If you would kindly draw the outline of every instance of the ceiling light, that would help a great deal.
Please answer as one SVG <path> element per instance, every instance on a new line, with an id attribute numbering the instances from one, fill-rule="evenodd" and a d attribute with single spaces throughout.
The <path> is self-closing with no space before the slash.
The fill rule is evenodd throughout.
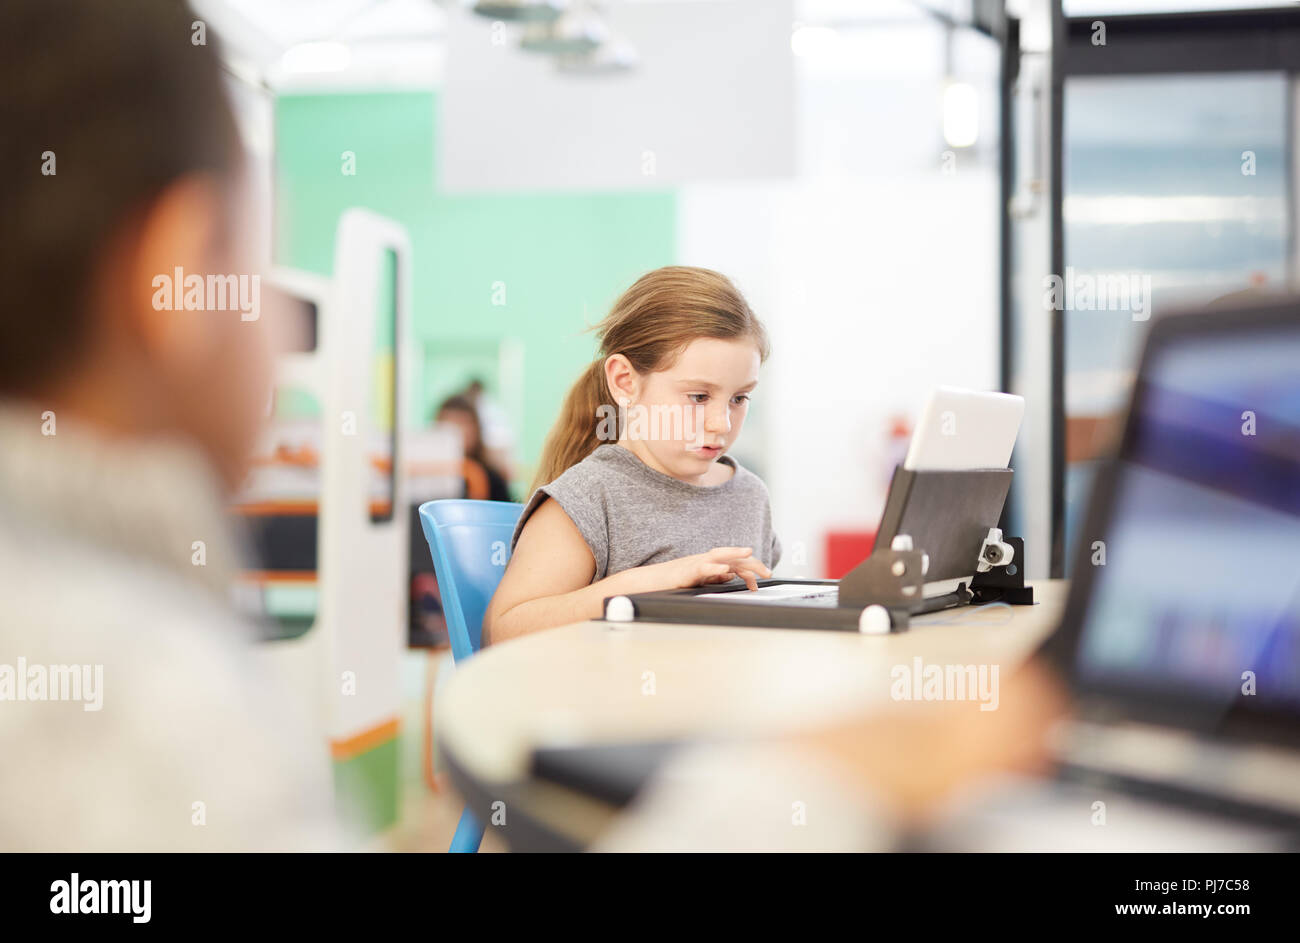
<path id="1" fill-rule="evenodd" d="M 557 55 L 578 55 L 591 53 L 608 39 L 609 32 L 603 20 L 592 9 L 581 6 L 576 6 L 551 23 L 533 23 L 525 27 L 520 44 L 525 51 Z"/>
<path id="2" fill-rule="evenodd" d="M 517 22 L 549 22 L 560 16 L 568 5 L 567 0 L 471 0 L 473 12 L 488 19 Z"/>
<path id="3" fill-rule="evenodd" d="M 609 40 L 588 53 L 562 55 L 557 60 L 557 70 L 565 74 L 582 75 L 593 75 L 616 74 L 630 71 L 638 65 L 639 57 L 634 47 L 629 43 L 619 40 Z"/>

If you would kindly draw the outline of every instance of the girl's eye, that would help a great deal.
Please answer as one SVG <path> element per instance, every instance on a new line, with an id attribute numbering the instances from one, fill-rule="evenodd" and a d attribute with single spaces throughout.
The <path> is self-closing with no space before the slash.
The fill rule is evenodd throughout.
<path id="1" fill-rule="evenodd" d="M 739 394 L 733 398 L 733 402 L 737 405 L 742 405 L 748 402 L 751 397 L 747 394 Z"/>
<path id="2" fill-rule="evenodd" d="M 686 395 L 694 404 L 702 404 L 708 400 L 708 394 L 704 393 L 690 393 Z"/>

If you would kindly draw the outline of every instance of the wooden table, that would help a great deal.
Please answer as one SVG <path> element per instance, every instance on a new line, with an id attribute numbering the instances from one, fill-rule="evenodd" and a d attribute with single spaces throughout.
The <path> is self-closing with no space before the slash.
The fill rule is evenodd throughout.
<path id="1" fill-rule="evenodd" d="M 1066 596 L 1064 581 L 1035 582 L 1036 606 L 954 610 L 914 618 L 910 631 L 884 636 L 804 630 L 744 629 L 699 625 L 576 623 L 485 649 L 456 670 L 441 699 L 436 727 L 437 741 L 456 785 L 485 822 L 496 802 L 504 803 L 506 839 L 516 848 L 572 848 L 586 845 L 617 810 L 607 804 L 529 776 L 531 759 L 536 747 L 773 734 L 873 709 L 888 700 L 892 669 L 919 656 L 927 663 L 998 664 L 1004 678 L 1054 629 Z"/>

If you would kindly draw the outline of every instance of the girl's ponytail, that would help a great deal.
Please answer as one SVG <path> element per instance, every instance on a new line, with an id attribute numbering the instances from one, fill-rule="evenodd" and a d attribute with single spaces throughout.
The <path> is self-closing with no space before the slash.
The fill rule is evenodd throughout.
<path id="1" fill-rule="evenodd" d="M 547 438 L 533 485 L 533 490 L 556 479 L 569 468 L 581 461 L 601 444 L 598 438 L 598 417 L 607 411 L 602 406 L 614 408 L 605 377 L 605 356 L 591 363 L 569 390 L 558 418 Z"/>
<path id="2" fill-rule="evenodd" d="M 618 414 L 605 378 L 605 362 L 609 356 L 621 353 L 640 374 L 666 369 L 687 345 L 697 338 L 751 339 L 764 360 L 768 352 L 767 333 L 731 280 L 716 272 L 702 268 L 671 266 L 651 271 L 637 280 L 618 300 L 606 318 L 596 327 L 601 342 L 599 354 L 569 391 L 559 417 L 546 441 L 533 488 L 550 483 L 594 451 L 603 441 L 616 441 Z"/>

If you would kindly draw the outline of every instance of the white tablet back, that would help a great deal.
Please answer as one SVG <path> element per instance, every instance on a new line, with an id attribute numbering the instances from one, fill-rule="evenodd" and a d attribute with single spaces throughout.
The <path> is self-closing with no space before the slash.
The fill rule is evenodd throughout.
<path id="1" fill-rule="evenodd" d="M 904 464 L 908 470 L 947 470 L 1007 468 L 1024 412 L 1024 398 L 1010 394 L 974 391 L 950 387 L 940 387 L 930 398 L 916 426 Z"/>

